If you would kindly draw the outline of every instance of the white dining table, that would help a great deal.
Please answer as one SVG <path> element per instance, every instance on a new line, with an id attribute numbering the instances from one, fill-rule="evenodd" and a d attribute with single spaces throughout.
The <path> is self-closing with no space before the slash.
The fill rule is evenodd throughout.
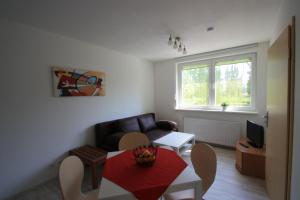
<path id="1" fill-rule="evenodd" d="M 200 193 L 201 195 L 202 185 L 202 181 L 200 177 L 196 174 L 193 168 L 188 165 L 177 177 L 169 186 L 166 190 L 165 194 L 194 188 L 195 194 L 195 199 L 198 200 L 202 199 Z M 98 199 L 101 200 L 134 200 L 136 199 L 134 195 L 130 192 L 126 190 L 114 183 L 107 179 L 103 177 L 102 178 Z M 123 152 L 124 151 L 116 151 L 114 152 L 109 152 L 107 155 L 107 159 L 117 155 Z M 165 148 L 171 150 L 173 149 L 170 147 L 162 147 L 160 148 Z"/>

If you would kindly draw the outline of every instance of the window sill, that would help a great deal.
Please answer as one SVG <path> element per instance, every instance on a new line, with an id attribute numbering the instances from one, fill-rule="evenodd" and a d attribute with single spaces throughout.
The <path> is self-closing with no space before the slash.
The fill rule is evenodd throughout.
<path id="1" fill-rule="evenodd" d="M 175 108 L 176 111 L 188 111 L 205 112 L 218 113 L 235 114 L 244 114 L 257 115 L 258 113 L 258 112 L 254 110 L 252 111 L 253 110 L 245 111 L 241 111 L 227 110 L 223 111 L 223 110 L 202 109 L 188 108 Z"/>

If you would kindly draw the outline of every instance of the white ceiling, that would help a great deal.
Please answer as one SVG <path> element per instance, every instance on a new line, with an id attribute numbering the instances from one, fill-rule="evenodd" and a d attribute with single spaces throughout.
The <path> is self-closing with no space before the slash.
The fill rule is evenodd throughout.
<path id="1" fill-rule="evenodd" d="M 263 41 L 269 40 L 273 30 L 277 16 L 278 11 L 282 0 L 1 0 L 0 5 L 0 17 L 37 27 L 52 32 L 81 40 L 90 43 L 153 61 L 183 56 L 166 44 L 170 33 L 174 33 L 182 38 L 187 47 L 188 55 L 203 52 Z M 215 30 L 209 33 L 205 30 L 210 26 L 214 26 Z"/>

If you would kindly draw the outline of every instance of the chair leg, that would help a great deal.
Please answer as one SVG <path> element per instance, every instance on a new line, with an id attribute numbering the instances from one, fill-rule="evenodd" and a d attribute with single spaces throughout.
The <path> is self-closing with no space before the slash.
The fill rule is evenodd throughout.
<path id="1" fill-rule="evenodd" d="M 93 189 L 97 189 L 98 187 L 98 182 L 97 169 L 97 165 L 93 165 L 95 164 L 91 165 L 92 180 L 92 183 Z"/>

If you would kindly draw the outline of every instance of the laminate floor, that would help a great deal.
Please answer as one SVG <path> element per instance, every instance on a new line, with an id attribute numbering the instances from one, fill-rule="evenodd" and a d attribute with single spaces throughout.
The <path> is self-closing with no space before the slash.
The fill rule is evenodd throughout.
<path id="1" fill-rule="evenodd" d="M 254 178 L 240 174 L 235 167 L 235 151 L 221 148 L 213 148 L 216 150 L 217 158 L 217 171 L 215 180 L 212 186 L 204 196 L 204 200 L 269 200 L 266 192 L 265 185 L 265 181 L 260 179 Z M 191 163 L 189 155 L 184 155 L 183 157 L 190 165 Z"/>
<path id="2" fill-rule="evenodd" d="M 267 196 L 266 191 L 264 184 L 265 182 L 262 180 L 242 175 L 235 169 L 235 151 L 219 148 L 215 148 L 217 155 L 217 171 L 216 178 L 214 183 L 204 197 L 207 200 L 270 200 Z M 53 180 L 48 182 L 35 188 L 17 195 L 8 200 L 58 200 L 62 199 L 59 188 L 58 179 Z M 91 179 L 89 170 L 86 170 L 85 177 L 83 183 L 83 192 L 91 190 Z M 191 165 L 189 153 L 187 153 L 182 156 Z M 101 171 L 101 166 L 99 170 Z"/>

